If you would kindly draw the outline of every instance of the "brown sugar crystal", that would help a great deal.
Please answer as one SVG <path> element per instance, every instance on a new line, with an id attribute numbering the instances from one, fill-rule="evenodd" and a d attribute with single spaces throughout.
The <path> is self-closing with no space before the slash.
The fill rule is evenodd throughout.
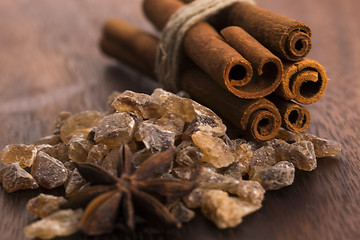
<path id="1" fill-rule="evenodd" d="M 37 152 L 36 146 L 32 145 L 18 144 L 14 144 L 12 145 L 7 145 L 0 153 L 0 163 L 4 164 L 17 163 L 18 163 L 21 168 L 30 167 L 32 164 L 36 156 Z"/>
<path id="2" fill-rule="evenodd" d="M 62 142 L 52 146 L 47 144 L 39 145 L 37 147 L 38 151 L 44 152 L 48 154 L 50 156 L 59 160 L 64 163 L 65 163 L 70 160 L 69 155 L 69 144 L 64 144 Z"/>
<path id="3" fill-rule="evenodd" d="M 293 164 L 289 162 L 285 161 L 280 161 L 273 166 L 267 167 L 257 167 L 253 168 L 252 174 L 250 177 L 251 180 L 255 180 L 261 183 L 265 190 L 276 190 L 281 188 L 292 184 L 294 180 L 295 174 L 295 169 Z"/>
<path id="4" fill-rule="evenodd" d="M 31 168 L 31 174 L 34 178 L 38 184 L 46 188 L 51 189 L 60 186 L 64 184 L 68 176 L 68 171 L 65 167 L 62 162 L 54 158 L 43 152 L 39 152 Z"/>
<path id="5" fill-rule="evenodd" d="M 93 146 L 93 143 L 90 141 L 86 139 L 84 139 L 82 134 L 78 135 L 74 135 L 69 142 L 68 147 L 69 145 L 68 154 L 69 158 L 73 161 L 82 162 L 86 161 L 88 154 Z"/>
<path id="6" fill-rule="evenodd" d="M 112 102 L 111 106 L 115 108 L 118 112 L 133 112 L 141 116 L 142 118 L 147 119 L 158 117 L 159 117 L 158 110 L 159 106 L 152 98 L 152 97 L 146 94 L 141 93 L 137 93 L 129 90 L 127 90 L 122 93 Z"/>
<path id="7" fill-rule="evenodd" d="M 50 239 L 58 236 L 66 236 L 70 235 L 74 233 L 78 230 L 77 226 L 84 212 L 80 209 L 74 210 L 69 209 L 67 210 L 61 210 L 54 213 L 48 216 L 25 227 L 24 231 L 27 238 L 33 238 Z"/>
<path id="8" fill-rule="evenodd" d="M 101 163 L 107 154 L 109 150 L 107 146 L 104 144 L 95 144 L 97 145 L 93 145 L 88 154 L 86 160 L 86 162 L 97 164 L 101 165 Z"/>
<path id="9" fill-rule="evenodd" d="M 198 131 L 192 135 L 192 139 L 197 147 L 201 149 L 204 154 L 200 161 L 202 161 L 210 163 L 216 167 L 224 167 L 228 166 L 236 160 L 234 153 L 230 151 L 229 147 L 218 137 L 214 137 L 210 134 L 204 132 Z"/>
<path id="10" fill-rule="evenodd" d="M 97 124 L 101 117 L 101 113 L 96 111 L 84 111 L 66 118 L 66 119 L 60 128 L 60 135 L 63 142 L 63 143 L 68 144 L 73 135 L 79 134 L 83 134 L 83 137 L 86 138 L 93 127 Z"/>
<path id="11" fill-rule="evenodd" d="M 20 167 L 18 163 L 11 163 L 9 164 L 1 167 L 0 170 L 0 182 L 2 182 L 2 184 L 5 190 L 10 193 L 18 190 L 29 189 L 35 189 L 39 187 L 39 186 L 35 180 L 30 174 Z"/>
<path id="12" fill-rule="evenodd" d="M 322 138 L 316 136 L 312 134 L 307 133 L 299 134 L 295 134 L 285 130 L 281 129 L 278 134 L 277 138 L 282 139 L 289 142 L 297 141 L 302 141 L 304 140 L 312 142 L 313 146 L 314 146 L 314 150 L 316 157 L 320 158 L 325 157 L 331 157 L 336 156 L 340 154 L 342 148 L 340 143 L 335 141 Z"/>
<path id="13" fill-rule="evenodd" d="M 136 124 L 135 120 L 127 113 L 114 113 L 103 117 L 98 123 L 93 130 L 95 132 L 94 139 L 95 143 L 101 143 L 107 145 L 108 148 L 112 148 L 121 145 L 123 141 L 127 142 L 131 140 L 134 133 L 135 124 Z"/>
<path id="14" fill-rule="evenodd" d="M 139 125 L 138 134 L 138 139 L 142 141 L 148 149 L 152 152 L 160 152 L 169 149 L 174 146 L 175 138 L 175 133 L 164 129 L 161 127 L 155 124 L 148 122 L 143 122 Z"/>
<path id="15" fill-rule="evenodd" d="M 41 218 L 43 218 L 59 210 L 60 209 L 60 205 L 65 204 L 67 200 L 63 197 L 59 197 L 42 193 L 36 197 L 29 200 L 26 206 L 27 210 L 31 211 L 32 213 Z"/>
<path id="16" fill-rule="evenodd" d="M 175 138 L 177 139 L 182 135 L 185 123 L 185 122 L 182 117 L 176 114 L 172 113 L 167 113 L 154 122 L 156 123 L 155 124 L 161 127 L 165 130 L 172 132 L 175 134 Z"/>
<path id="17" fill-rule="evenodd" d="M 259 209 L 260 206 L 249 203 L 250 202 L 243 201 L 235 197 L 231 197 L 225 192 L 221 190 L 210 190 L 204 195 L 203 199 L 203 203 L 201 209 L 203 214 L 208 218 L 214 222 L 218 228 L 225 228 L 234 227 L 241 223 L 243 217 Z"/>

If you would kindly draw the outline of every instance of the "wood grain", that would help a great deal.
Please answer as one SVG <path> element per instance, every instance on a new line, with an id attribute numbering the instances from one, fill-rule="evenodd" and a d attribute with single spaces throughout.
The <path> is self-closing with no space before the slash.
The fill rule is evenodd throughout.
<path id="1" fill-rule="evenodd" d="M 339 141 L 343 144 L 343 152 L 338 158 L 319 159 L 317 170 L 310 172 L 297 172 L 294 184 L 284 189 L 267 193 L 263 208 L 259 211 L 245 218 L 243 223 L 234 229 L 218 230 L 200 215 L 182 229 L 174 232 L 159 235 L 145 234 L 126 234 L 121 232 L 106 237 L 110 239 L 117 239 L 122 236 L 128 239 L 214 239 L 360 239 L 360 160 L 360 104 L 360 19 L 359 15 L 360 1 L 356 0 L 305 0 L 301 1 L 285 0 L 256 0 L 259 6 L 302 21 L 311 26 L 313 33 L 313 47 L 309 57 L 323 64 L 330 79 L 325 96 L 318 102 L 311 105 L 312 122 L 309 132 Z M 0 0 L 0 149 L 11 143 L 29 143 L 51 132 L 57 113 L 63 110 L 74 112 L 88 109 L 105 110 L 107 96 L 114 90 L 130 89 L 150 93 L 157 85 L 135 72 L 104 57 L 99 51 L 97 46 L 102 23 L 109 17 L 119 17 L 148 30 L 153 30 L 141 14 L 141 0 L 111 0 L 102 1 L 92 0 L 77 1 L 67 0 L 57 1 L 43 0 Z M 38 193 L 33 191 L 25 191 L 9 194 L 0 189 L 0 239 L 25 239 L 22 228 L 34 218 L 31 214 L 25 211 L 26 201 Z M 70 239 L 79 239 L 83 236 L 75 236 Z"/>

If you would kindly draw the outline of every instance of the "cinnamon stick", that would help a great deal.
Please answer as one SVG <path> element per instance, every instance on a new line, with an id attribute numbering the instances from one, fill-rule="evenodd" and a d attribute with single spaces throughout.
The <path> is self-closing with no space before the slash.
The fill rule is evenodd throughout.
<path id="1" fill-rule="evenodd" d="M 210 107 L 237 127 L 244 133 L 258 140 L 268 140 L 274 137 L 277 133 L 281 124 L 281 119 L 280 114 L 274 104 L 263 98 L 254 100 L 246 99 L 239 99 L 210 80 L 209 77 L 192 63 L 189 61 L 184 64 L 181 72 L 180 79 L 182 88 L 190 94 L 195 99 L 201 103 Z M 151 71 L 154 67 L 155 51 L 158 40 L 151 35 L 123 21 L 117 20 L 112 20 L 104 25 L 104 35 L 101 44 L 102 50 L 109 55 L 135 68 L 142 66 L 147 66 L 148 68 L 144 73 Z M 107 48 L 108 44 L 102 44 L 111 41 L 114 45 L 127 46 L 123 47 L 125 54 L 119 58 L 117 53 L 113 54 Z M 126 31 L 132 32 L 136 31 L 143 44 L 138 44 L 131 46 L 134 41 L 126 37 L 121 37 L 122 35 L 126 36 L 130 33 Z M 138 58 L 139 61 L 127 61 L 126 56 L 132 55 Z M 139 50 L 144 45 L 149 46 L 145 49 Z M 111 36 L 117 36 L 116 38 Z"/>
<path id="2" fill-rule="evenodd" d="M 209 78 L 205 73 L 193 66 L 188 65 L 184 71 L 180 74 L 182 88 L 189 93 L 191 97 L 204 105 L 209 107 L 217 113 L 225 118 L 246 135 L 257 140 L 265 141 L 274 138 L 278 132 L 281 124 L 281 116 L 276 106 L 266 99 L 262 98 L 254 99 L 241 99 L 234 96 L 230 93 L 218 87 L 216 84 L 209 80 Z"/>
<path id="3" fill-rule="evenodd" d="M 223 87 L 230 90 L 235 89 L 236 86 L 245 84 L 250 81 L 252 74 L 252 69 L 250 63 L 239 54 L 238 52 L 228 45 L 212 26 L 205 22 L 199 22 L 191 27 L 187 32 L 183 40 L 183 48 L 186 54 L 202 69 Z M 179 9 L 185 5 L 184 3 L 178 0 L 144 0 L 143 5 L 144 12 L 146 16 L 154 25 L 160 31 L 164 28 L 171 16 Z"/>
<path id="4" fill-rule="evenodd" d="M 300 133 L 304 132 L 309 128 L 311 120 L 311 116 L 309 111 L 305 107 L 295 103 L 291 101 L 285 100 L 274 95 L 271 95 L 266 98 L 269 100 L 277 107 L 280 113 L 282 121 L 281 126 L 282 124 L 282 127 L 288 130 L 296 133 Z"/>
<path id="5" fill-rule="evenodd" d="M 302 104 L 309 104 L 315 102 L 320 99 L 323 95 L 325 91 L 327 84 L 328 79 L 325 72 L 324 68 L 317 62 L 313 60 L 307 59 L 294 63 L 290 62 L 283 63 L 284 70 L 282 82 L 276 91 L 276 93 L 285 99 L 290 100 L 294 100 Z"/>
<path id="6" fill-rule="evenodd" d="M 268 95 L 274 91 L 278 87 L 281 82 L 282 72 L 282 64 L 279 58 L 278 58 L 240 27 L 233 26 L 222 29 L 221 34 L 227 42 L 251 63 L 254 73 L 252 80 L 247 84 L 237 87 L 237 91 L 242 91 L 244 96 L 255 96 L 259 97 Z"/>
<path id="7" fill-rule="evenodd" d="M 279 57 L 292 61 L 298 61 L 305 57 L 309 52 L 311 48 L 311 31 L 309 27 L 303 23 L 280 15 L 248 3 L 241 3 L 239 2 L 229 7 L 222 12 L 220 21 L 224 22 L 226 26 L 240 26 L 272 52 Z"/>
<path id="8" fill-rule="evenodd" d="M 158 44 L 158 40 L 154 37 L 150 35 L 148 36 L 143 35 L 142 31 L 120 20 L 114 18 L 107 21 L 103 29 L 102 38 L 100 42 L 100 47 L 107 55 L 111 55 L 117 59 L 121 62 L 125 62 L 131 66 L 136 66 L 137 69 L 146 75 L 152 78 L 155 78 L 154 71 L 153 67 L 149 68 L 148 63 L 151 63 L 151 67 L 153 65 L 154 57 L 156 53 L 156 49 Z M 127 34 L 123 34 L 124 31 Z M 144 58 L 144 60 L 139 60 Z M 117 44 L 120 42 L 121 44 Z"/>

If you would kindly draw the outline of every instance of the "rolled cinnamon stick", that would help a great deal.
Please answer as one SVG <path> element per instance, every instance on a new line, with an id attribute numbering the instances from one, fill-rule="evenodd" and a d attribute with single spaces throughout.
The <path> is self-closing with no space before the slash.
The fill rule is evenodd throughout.
<path id="1" fill-rule="evenodd" d="M 283 69 L 281 61 L 255 39 L 240 27 L 234 26 L 233 26 L 222 29 L 221 34 L 227 42 L 251 63 L 254 72 L 253 77 L 249 83 L 237 87 L 236 91 L 241 91 L 243 96 L 255 96 L 259 97 L 268 95 L 274 91 L 278 87 L 281 82 Z"/>
<path id="2" fill-rule="evenodd" d="M 285 99 L 290 100 L 294 100 L 302 104 L 309 104 L 315 102 L 320 99 L 323 95 L 325 91 L 327 84 L 328 79 L 325 72 L 324 68 L 317 62 L 313 60 L 307 59 L 294 63 L 290 62 L 283 63 L 284 70 L 282 82 L 276 91 L 276 93 Z"/>
<path id="3" fill-rule="evenodd" d="M 268 100 L 275 104 L 279 111 L 281 116 L 282 122 L 281 124 L 283 128 L 296 133 L 300 133 L 304 132 L 309 128 L 311 120 L 311 116 L 309 111 L 305 107 L 295 103 L 291 101 L 285 100 L 274 95 L 272 95 L 267 97 Z"/>
<path id="4" fill-rule="evenodd" d="M 235 50 L 229 46 L 212 26 L 205 22 L 199 22 L 191 27 L 187 32 L 183 40 L 183 48 L 188 57 L 193 61 L 223 87 L 231 91 L 237 87 L 245 84 L 249 82 L 252 76 L 252 69 L 250 63 L 245 59 Z M 186 4 L 178 0 L 144 0 L 143 5 L 144 12 L 146 16 L 154 25 L 158 30 L 162 30 L 166 25 L 171 16 L 178 10 Z M 237 96 L 242 97 L 242 95 L 238 95 L 238 93 L 234 92 Z"/>
<path id="5" fill-rule="evenodd" d="M 256 99 L 241 99 L 234 96 L 225 90 L 218 87 L 214 82 L 210 81 L 208 76 L 203 72 L 194 66 L 187 65 L 186 70 L 182 71 L 180 76 L 182 88 L 189 93 L 193 99 L 209 107 L 217 113 L 225 118 L 236 127 L 244 133 L 242 134 L 249 136 L 254 139 L 264 141 L 274 138 L 280 129 L 281 121 L 281 116 L 276 106 L 266 99 L 262 98 Z"/>
<path id="6" fill-rule="evenodd" d="M 180 77 L 181 85 L 184 90 L 190 93 L 192 97 L 201 103 L 213 109 L 219 114 L 228 120 L 245 134 L 249 135 L 253 138 L 259 140 L 268 140 L 274 137 L 277 133 L 281 124 L 281 116 L 274 104 L 263 98 L 254 100 L 237 98 L 227 91 L 219 86 L 213 81 L 209 80 L 209 77 L 192 63 L 187 62 L 182 69 Z M 117 20 L 112 20 L 104 25 L 104 34 L 101 43 L 102 50 L 107 54 L 135 68 L 142 66 L 147 66 L 148 68 L 144 73 L 151 71 L 154 68 L 155 50 L 159 41 L 151 35 L 138 29 L 135 27 L 123 21 Z M 117 53 L 112 55 L 111 49 L 107 49 L 108 44 L 102 44 L 111 41 L 113 45 L 124 46 L 128 46 L 123 48 L 126 54 L 119 58 Z M 143 44 L 138 44 L 131 46 L 134 41 L 126 37 L 120 37 L 128 35 L 127 31 L 132 32 L 136 30 Z M 125 57 L 131 55 L 135 56 L 140 61 L 128 61 Z M 144 49 L 141 48 L 144 45 L 148 47 Z M 111 36 L 117 36 L 116 38 Z"/>
<path id="7" fill-rule="evenodd" d="M 280 15 L 248 3 L 235 3 L 235 4 L 227 8 L 220 14 L 221 20 L 218 20 L 224 22 L 226 26 L 239 26 L 241 27 L 261 43 L 273 53 L 282 58 L 292 61 L 298 61 L 305 57 L 309 52 L 311 48 L 311 31 L 309 27 L 303 23 Z"/>
<path id="8" fill-rule="evenodd" d="M 115 55 L 118 60 L 125 61 L 132 65 L 136 65 L 139 70 L 145 74 L 151 77 L 155 77 L 153 68 L 149 68 L 146 63 L 154 61 L 153 57 L 156 53 L 156 50 L 158 42 L 157 38 L 150 36 L 144 36 L 142 31 L 126 23 L 114 18 L 107 20 L 106 25 L 103 29 L 103 36 L 100 45 L 102 49 L 105 53 Z M 139 55 L 141 58 L 145 58 L 143 62 L 139 60 Z M 124 44 L 117 44 L 118 41 Z M 126 35 L 121 33 L 126 31 Z M 147 52 L 146 55 L 142 53 Z"/>

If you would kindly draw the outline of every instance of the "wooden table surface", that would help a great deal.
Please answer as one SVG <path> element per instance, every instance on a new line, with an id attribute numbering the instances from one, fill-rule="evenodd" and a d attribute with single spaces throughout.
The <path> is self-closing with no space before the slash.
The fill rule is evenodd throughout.
<path id="1" fill-rule="evenodd" d="M 224 230 L 217 230 L 212 223 L 199 216 L 180 230 L 172 233 L 152 236 L 146 235 L 127 236 L 125 238 L 182 239 L 268 239 L 360 239 L 360 137 L 360 42 L 360 0 L 304 0 L 300 1 L 286 0 L 256 0 L 259 6 L 302 21 L 310 25 L 313 32 L 313 47 L 309 57 L 319 61 L 325 68 L 330 79 L 325 96 L 319 101 L 309 107 L 312 117 L 312 123 L 309 132 L 325 138 L 333 139 L 342 143 L 343 151 L 339 157 L 318 160 L 318 168 L 312 172 L 297 172 L 294 184 L 281 190 L 267 193 L 261 210 L 245 218 L 242 224 L 234 229 Z M 107 97 L 114 90 L 122 90 L 129 89 L 149 93 L 158 85 L 126 67 L 118 64 L 102 55 L 98 48 L 101 25 L 108 17 L 119 17 L 150 31 L 154 31 L 141 13 L 141 0 L 84 0 L 80 1 L 68 0 L 57 1 L 47 0 L 0 0 L 0 149 L 8 144 L 23 143 L 29 144 L 40 137 L 51 133 L 57 113 L 63 110 L 74 112 L 90 109 L 104 111 Z M 24 191 L 8 194 L 1 188 L 0 193 L 0 240 L 25 239 L 22 228 L 35 218 L 24 209 L 28 199 L 39 193 L 35 191 Z M 71 239 L 79 239 L 79 235 Z"/>

